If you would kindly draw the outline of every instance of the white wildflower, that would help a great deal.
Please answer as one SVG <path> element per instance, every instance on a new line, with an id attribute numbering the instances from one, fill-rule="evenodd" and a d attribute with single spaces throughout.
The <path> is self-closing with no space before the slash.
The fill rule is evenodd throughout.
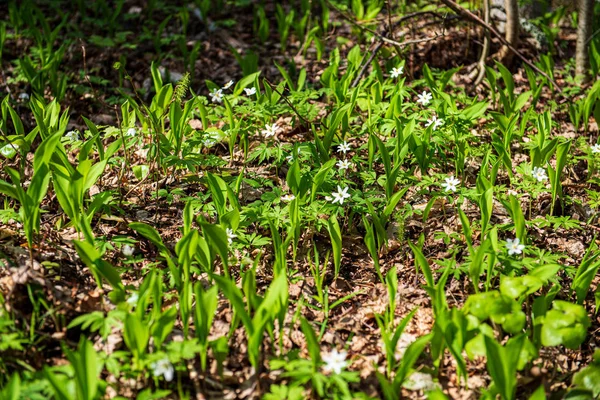
<path id="1" fill-rule="evenodd" d="M 418 96 L 417 102 L 423 105 L 423 106 L 427 106 L 430 102 L 432 100 L 432 96 L 431 93 L 424 91 L 422 93 L 417 95 L 417 98 Z"/>
<path id="2" fill-rule="evenodd" d="M 348 153 L 346 152 L 351 150 L 351 148 L 350 146 L 345 140 L 342 144 L 338 145 L 338 147 L 337 152 L 339 153 L 341 152 L 345 154 Z"/>
<path id="3" fill-rule="evenodd" d="M 247 96 L 250 96 L 256 94 L 256 88 L 254 87 L 250 87 L 252 88 L 244 88 L 244 91 Z"/>
<path id="4" fill-rule="evenodd" d="M 341 170 L 349 169 L 351 165 L 350 161 L 346 160 L 341 160 L 337 162 L 336 166 Z"/>
<path id="5" fill-rule="evenodd" d="M 15 144 L 8 143 L 8 144 L 0 148 L 0 154 L 7 158 L 11 158 L 15 156 L 18 148 L 19 147 Z"/>
<path id="6" fill-rule="evenodd" d="M 264 137 L 267 137 L 274 136 L 277 132 L 279 128 L 279 126 L 275 123 L 271 125 L 268 125 L 270 124 L 265 125 L 265 129 L 260 132 L 266 136 Z"/>
<path id="7" fill-rule="evenodd" d="M 79 139 L 79 135 L 77 131 L 73 130 L 71 130 L 65 134 L 65 136 L 68 140 L 72 142 L 80 140 Z"/>
<path id="8" fill-rule="evenodd" d="M 210 93 L 211 99 L 211 101 L 214 103 L 221 103 L 223 100 L 223 94 L 222 89 L 212 89 L 214 90 Z"/>
<path id="9" fill-rule="evenodd" d="M 127 257 L 128 257 L 132 256 L 135 250 L 135 247 L 128 244 L 125 244 L 122 248 L 121 250 L 123 255 Z"/>
<path id="10" fill-rule="evenodd" d="M 549 179 L 548 178 L 548 177 L 545 170 L 542 168 L 538 167 L 534 167 L 532 171 L 532 175 L 534 179 L 535 179 L 539 182 L 543 182 Z"/>
<path id="11" fill-rule="evenodd" d="M 283 196 L 281 196 L 280 200 L 286 202 L 290 202 L 294 200 L 296 198 L 294 194 L 287 194 Z"/>
<path id="12" fill-rule="evenodd" d="M 167 357 L 152 363 L 150 366 L 153 371 L 153 376 L 157 377 L 162 375 L 168 383 L 173 380 L 175 369 Z"/>
<path id="13" fill-rule="evenodd" d="M 432 375 L 420 372 L 413 372 L 408 379 L 404 382 L 403 387 L 410 390 L 416 391 L 420 390 L 427 391 L 435 390 L 439 387 L 433 380 Z"/>
<path id="14" fill-rule="evenodd" d="M 129 298 L 127 299 L 126 303 L 133 306 L 137 305 L 138 299 L 139 301 L 139 296 L 138 292 L 133 292 Z"/>
<path id="15" fill-rule="evenodd" d="M 331 200 L 332 204 L 335 204 L 337 201 L 342 206 L 345 200 L 346 199 L 351 197 L 351 196 L 348 192 L 349 187 L 345 187 L 343 190 L 339 185 L 337 186 L 338 192 L 332 192 L 331 197 L 332 195 Z"/>
<path id="16" fill-rule="evenodd" d="M 524 251 L 525 245 L 521 244 L 519 238 L 515 238 L 514 240 L 512 239 L 507 239 L 506 247 L 508 250 L 508 254 L 509 256 L 522 254 L 523 249 Z"/>
<path id="17" fill-rule="evenodd" d="M 237 238 L 237 235 L 235 235 L 232 229 L 228 228 L 227 227 L 226 231 L 228 243 L 231 244 L 233 243 L 233 239 Z"/>
<path id="18" fill-rule="evenodd" d="M 325 363 L 322 369 L 326 372 L 332 372 L 336 374 L 340 374 L 341 372 L 348 364 L 346 360 L 347 356 L 347 352 L 345 351 L 338 352 L 337 349 L 335 349 L 328 354 L 322 355 L 322 359 Z"/>
<path id="19" fill-rule="evenodd" d="M 28 93 L 24 92 L 22 93 L 20 93 L 18 97 L 21 100 L 25 101 L 29 100 L 30 97 Z"/>
<path id="20" fill-rule="evenodd" d="M 440 185 L 444 188 L 445 192 L 456 192 L 457 188 L 460 183 L 460 180 L 459 180 L 453 176 L 449 176 L 451 177 L 445 178 L 445 182 Z"/>
<path id="21" fill-rule="evenodd" d="M 396 67 L 391 70 L 390 73 L 390 74 L 392 78 L 396 78 L 400 76 L 403 72 L 403 66 L 399 66 L 401 67 Z"/>
<path id="22" fill-rule="evenodd" d="M 290 164 L 294 162 L 295 158 L 294 154 L 292 153 L 286 157 L 286 159 Z M 299 148 L 297 148 L 297 155 L 300 155 L 301 153 L 301 149 Z"/>
<path id="23" fill-rule="evenodd" d="M 207 147 L 211 147 L 215 145 L 215 144 L 223 139 L 217 130 L 212 130 L 210 131 L 205 131 L 205 136 L 202 140 L 202 142 L 203 146 Z"/>
<path id="24" fill-rule="evenodd" d="M 600 144 L 597 143 L 592 146 L 591 147 L 591 152 L 594 154 L 600 153 Z"/>
<path id="25" fill-rule="evenodd" d="M 444 124 L 444 120 L 442 119 L 438 119 L 436 115 L 433 115 L 431 119 L 428 119 L 425 125 L 427 127 L 433 125 L 433 130 L 437 130 L 436 129 Z"/>
<path id="26" fill-rule="evenodd" d="M 135 128 L 132 127 L 126 130 L 125 136 L 130 137 L 131 137 L 135 136 L 137 132 Z"/>
<path id="27" fill-rule="evenodd" d="M 234 83 L 234 82 L 235 81 L 231 80 L 229 81 L 224 85 L 222 89 L 225 90 L 230 88 Z"/>

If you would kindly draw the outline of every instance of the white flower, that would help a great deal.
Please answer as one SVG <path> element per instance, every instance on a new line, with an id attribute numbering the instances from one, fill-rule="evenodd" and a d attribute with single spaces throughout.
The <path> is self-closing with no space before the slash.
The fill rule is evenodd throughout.
<path id="1" fill-rule="evenodd" d="M 229 81 L 224 85 L 222 89 L 225 90 L 230 88 L 234 83 L 234 82 L 235 81 L 231 80 Z"/>
<path id="2" fill-rule="evenodd" d="M 250 87 L 252 88 L 244 88 L 244 91 L 247 96 L 250 96 L 256 94 L 256 88 L 254 87 Z"/>
<path id="3" fill-rule="evenodd" d="M 22 92 L 24 93 L 20 93 L 18 97 L 21 100 L 25 100 L 23 101 L 29 100 L 30 97 L 28 93 Z"/>
<path id="4" fill-rule="evenodd" d="M 423 93 L 417 95 L 418 99 L 417 102 L 423 105 L 424 106 L 428 105 L 432 99 L 432 94 L 425 91 L 421 92 Z"/>
<path id="5" fill-rule="evenodd" d="M 338 185 L 338 192 L 332 192 L 331 197 L 332 195 L 331 200 L 332 204 L 336 204 L 334 203 L 339 202 L 341 206 L 344 202 L 346 198 L 350 198 L 351 196 L 348 192 L 348 186 L 343 189 Z"/>
<path id="6" fill-rule="evenodd" d="M 125 136 L 130 137 L 131 137 L 135 136 L 137 132 L 135 128 L 131 127 L 133 128 L 130 128 L 126 131 Z"/>
<path id="7" fill-rule="evenodd" d="M 121 250 L 123 255 L 127 257 L 132 256 L 135 250 L 135 247 L 128 244 L 125 244 L 122 248 Z"/>
<path id="8" fill-rule="evenodd" d="M 401 65 L 400 67 L 396 67 L 391 70 L 390 73 L 390 74 L 392 78 L 396 78 L 402 74 L 403 72 L 403 68 Z"/>
<path id="9" fill-rule="evenodd" d="M 79 134 L 77 133 L 78 132 L 73 130 L 66 133 L 65 136 L 70 142 L 77 141 L 79 140 Z"/>
<path id="10" fill-rule="evenodd" d="M 433 125 L 433 130 L 437 130 L 436 129 L 444 124 L 444 120 L 442 119 L 438 119 L 436 115 L 433 115 L 431 119 L 428 119 L 425 125 L 427 127 Z"/>
<path id="11" fill-rule="evenodd" d="M 231 244 L 233 243 L 233 239 L 237 238 L 237 235 L 235 235 L 232 229 L 228 228 L 227 227 L 226 231 L 228 243 Z"/>
<path id="12" fill-rule="evenodd" d="M 293 194 L 287 194 L 283 196 L 280 197 L 281 201 L 288 202 L 293 201 L 295 199 L 295 195 Z"/>
<path id="13" fill-rule="evenodd" d="M 206 147 L 210 147 L 214 146 L 217 142 L 221 141 L 222 137 L 220 135 L 218 131 L 214 130 L 215 131 L 210 131 L 206 132 L 205 130 L 205 136 L 202 140 L 202 144 Z"/>
<path id="14" fill-rule="evenodd" d="M 592 146 L 591 147 L 591 152 L 594 154 L 600 153 L 600 144 L 597 143 Z"/>
<path id="15" fill-rule="evenodd" d="M 212 89 L 214 90 L 210 93 L 211 99 L 211 101 L 214 103 L 221 103 L 223 99 L 223 96 L 222 89 Z"/>
<path id="16" fill-rule="evenodd" d="M 294 161 L 295 157 L 293 153 L 292 153 L 286 157 L 286 159 L 290 164 Z M 299 148 L 297 148 L 297 155 L 300 155 L 301 153 L 301 149 Z"/>
<path id="17" fill-rule="evenodd" d="M 549 179 L 548 178 L 548 177 L 545 170 L 542 168 L 538 167 L 534 167 L 532 173 L 533 178 L 537 180 L 539 182 L 543 182 Z"/>
<path id="18" fill-rule="evenodd" d="M 10 143 L 0 148 L 0 154 L 7 158 L 11 158 L 15 156 L 16 155 L 16 151 L 19 147 L 15 144 Z"/>
<path id="19" fill-rule="evenodd" d="M 322 355 L 322 359 L 325 363 L 322 369 L 326 372 L 332 372 L 336 374 L 340 374 L 343 368 L 344 368 L 349 364 L 346 360 L 347 356 L 347 352 L 345 351 L 338 352 L 336 348 L 328 354 Z"/>
<path id="20" fill-rule="evenodd" d="M 511 255 L 516 255 L 521 254 L 525 247 L 525 245 L 521 244 L 519 238 L 515 238 L 514 240 L 512 239 L 507 239 L 506 247 L 508 250 L 508 255 L 513 256 Z"/>
<path id="21" fill-rule="evenodd" d="M 445 178 L 445 182 L 441 184 L 441 185 L 447 193 L 449 191 L 453 192 L 456 192 L 457 188 L 457 187 L 460 183 L 460 180 L 459 180 L 453 176 L 449 176 L 451 177 Z"/>
<path id="22" fill-rule="evenodd" d="M 338 149 L 337 151 L 338 153 L 342 152 L 342 153 L 346 154 L 346 152 L 351 150 L 351 148 L 349 144 L 345 141 L 342 144 L 338 145 Z"/>
<path id="23" fill-rule="evenodd" d="M 153 375 L 156 377 L 160 376 L 164 376 L 165 380 L 169 382 L 173 379 L 174 375 L 174 368 L 169 359 L 165 357 L 162 359 L 152 363 L 150 366 L 153 371 Z"/>
<path id="24" fill-rule="evenodd" d="M 279 128 L 279 126 L 275 123 L 271 125 L 265 125 L 265 129 L 260 132 L 266 136 L 264 137 L 267 137 L 274 136 Z"/>
<path id="25" fill-rule="evenodd" d="M 130 305 L 134 306 L 137 305 L 138 299 L 139 301 L 139 296 L 138 292 L 133 292 L 126 302 Z"/>
<path id="26" fill-rule="evenodd" d="M 418 372 L 413 372 L 408 379 L 404 382 L 403 387 L 410 390 L 416 391 L 420 390 L 429 391 L 437 389 L 438 385 L 434 382 L 431 375 L 426 373 Z"/>
<path id="27" fill-rule="evenodd" d="M 337 162 L 336 166 L 341 170 L 349 169 L 351 165 L 350 161 L 346 160 L 341 160 Z"/>

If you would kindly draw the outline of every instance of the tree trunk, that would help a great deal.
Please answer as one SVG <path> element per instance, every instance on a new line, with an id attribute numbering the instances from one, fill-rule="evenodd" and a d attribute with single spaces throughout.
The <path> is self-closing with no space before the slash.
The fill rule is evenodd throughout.
<path id="1" fill-rule="evenodd" d="M 518 0 L 505 0 L 505 4 L 506 20 L 507 18 L 505 37 L 508 43 L 510 43 L 516 49 L 518 45 L 519 35 L 519 15 Z M 499 58 L 502 63 L 506 65 L 510 64 L 514 55 L 507 46 L 503 46 L 499 52 Z"/>
<path id="2" fill-rule="evenodd" d="M 592 26 L 593 12 L 594 0 L 579 0 L 578 29 L 576 52 L 576 75 L 586 77 L 589 64 L 588 41 L 591 34 Z"/>
<path id="3" fill-rule="evenodd" d="M 519 5 L 517 0 L 504 0 L 504 7 L 506 11 L 506 41 L 512 45 L 516 49 L 519 44 Z M 513 54 L 508 47 L 502 46 L 498 55 L 502 64 L 508 65 L 512 62 Z"/>

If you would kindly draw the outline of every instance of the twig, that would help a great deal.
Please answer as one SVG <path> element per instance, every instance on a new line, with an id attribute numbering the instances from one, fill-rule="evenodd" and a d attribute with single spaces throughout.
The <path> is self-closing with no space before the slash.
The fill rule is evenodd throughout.
<path id="1" fill-rule="evenodd" d="M 440 15 L 432 11 L 427 11 L 411 13 L 401 17 L 394 23 L 392 24 L 391 16 L 388 20 L 388 28 L 381 34 L 374 31 L 359 24 L 334 6 L 331 6 L 334 8 L 346 19 L 361 29 L 363 29 L 373 34 L 378 37 L 379 41 L 373 49 L 366 63 L 363 64 L 360 70 L 350 87 L 355 88 L 380 49 L 384 42 L 394 45 L 397 49 L 414 44 L 421 43 L 434 40 L 441 36 L 445 36 L 445 29 L 441 35 L 436 33 L 435 37 L 430 37 L 419 39 L 401 42 L 394 40 L 394 32 L 397 26 L 409 19 L 426 14 L 430 14 L 443 19 L 445 18 Z M 386 1 L 386 5 L 388 9 L 388 15 L 391 15 L 389 1 Z M 391 34 L 391 39 L 387 37 Z"/>
<path id="2" fill-rule="evenodd" d="M 597 30 L 591 35 L 590 36 L 586 41 L 586 43 L 585 41 L 586 47 L 592 40 L 596 35 L 600 34 L 600 29 Z"/>
<path id="3" fill-rule="evenodd" d="M 352 88 L 356 87 L 361 78 L 364 74 L 366 70 L 371 63 L 375 57 L 380 48 L 382 47 L 384 42 L 383 41 L 379 41 L 375 47 L 371 52 L 369 59 L 362 66 L 360 70 L 350 87 Z"/>
<path id="4" fill-rule="evenodd" d="M 503 35 L 498 32 L 494 27 L 479 18 L 479 17 L 468 10 L 462 7 L 452 0 L 441 0 L 441 2 L 458 14 L 466 18 L 487 29 L 500 40 L 500 42 L 513 52 L 519 58 L 527 65 L 550 81 L 558 90 L 560 93 L 564 93 L 558 84 L 549 75 L 541 70 L 526 58 L 505 39 Z"/>
<path id="5" fill-rule="evenodd" d="M 303 122 L 309 126 L 313 124 L 317 124 L 322 125 L 327 129 L 327 127 L 324 123 L 316 121 L 315 122 L 308 120 L 300 114 L 293 104 L 290 101 L 285 94 L 284 94 L 277 89 L 277 87 L 266 78 L 263 79 L 268 83 L 272 90 L 273 90 L 280 95 L 292 110 Z"/>
<path id="6" fill-rule="evenodd" d="M 328 0 L 325 1 L 334 9 L 345 19 L 352 24 L 362 30 L 364 30 L 376 36 L 380 40 L 386 43 L 396 46 L 401 47 L 405 47 L 409 45 L 434 40 L 442 35 L 437 34 L 433 37 L 426 38 L 403 42 L 399 42 L 390 38 L 371 29 L 358 23 L 352 18 L 339 9 Z"/>
<path id="7" fill-rule="evenodd" d="M 363 65 L 361 69 L 352 83 L 350 87 L 355 87 L 358 83 L 365 72 L 368 66 L 372 61 L 379 50 L 382 46 L 385 40 L 380 40 L 376 47 L 372 50 L 371 54 L 367 62 Z M 435 37 L 430 37 L 419 39 L 407 41 L 401 45 L 406 46 L 413 44 L 421 43 L 435 40 L 439 37 L 445 36 L 445 31 L 441 34 L 436 33 Z"/>

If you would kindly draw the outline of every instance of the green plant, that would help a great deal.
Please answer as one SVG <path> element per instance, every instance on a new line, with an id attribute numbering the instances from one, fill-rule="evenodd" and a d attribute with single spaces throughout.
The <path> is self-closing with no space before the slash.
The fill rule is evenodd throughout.
<path id="1" fill-rule="evenodd" d="M 0 180 L 0 192 L 18 201 L 21 205 L 19 212 L 22 221 L 30 252 L 31 258 L 33 261 L 33 252 L 34 236 L 40 229 L 40 206 L 47 192 L 50 178 L 50 170 L 49 166 L 50 160 L 55 149 L 59 144 L 59 140 L 62 134 L 61 132 L 56 132 L 42 141 L 34 155 L 33 166 L 34 171 L 29 187 L 25 189 L 22 175 L 18 171 L 8 167 L 6 169 L 7 174 L 11 177 L 12 184 Z"/>
<path id="2" fill-rule="evenodd" d="M 100 374 L 103 368 L 103 362 L 98 356 L 91 343 L 82 337 L 76 351 L 65 349 L 70 364 L 60 372 L 56 369 L 44 368 L 44 374 L 50 383 L 56 398 L 63 400 L 72 400 L 79 399 L 92 400 L 101 398 L 103 391 L 104 385 L 100 379 Z"/>

